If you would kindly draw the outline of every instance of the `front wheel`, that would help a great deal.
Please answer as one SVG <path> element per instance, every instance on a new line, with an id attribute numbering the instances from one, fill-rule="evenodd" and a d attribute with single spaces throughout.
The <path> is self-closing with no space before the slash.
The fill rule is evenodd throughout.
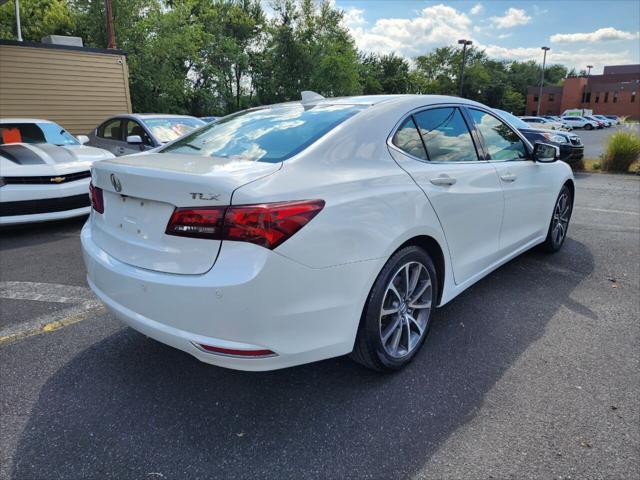
<path id="1" fill-rule="evenodd" d="M 416 246 L 408 246 L 395 253 L 383 267 L 371 290 L 362 315 L 352 356 L 354 360 L 371 369 L 379 371 L 393 371 L 401 368 L 412 360 L 423 343 L 429 331 L 432 311 L 437 299 L 438 285 L 434 264 L 426 251 Z"/>
<path id="2" fill-rule="evenodd" d="M 591 130 L 593 129 L 593 125 L 589 124 L 588 124 L 583 127 L 587 130 Z"/>
<path id="3" fill-rule="evenodd" d="M 545 251 L 552 253 L 559 251 L 565 241 L 572 212 L 573 201 L 571 191 L 565 184 L 560 192 L 555 205 L 547 236 L 542 246 Z"/>

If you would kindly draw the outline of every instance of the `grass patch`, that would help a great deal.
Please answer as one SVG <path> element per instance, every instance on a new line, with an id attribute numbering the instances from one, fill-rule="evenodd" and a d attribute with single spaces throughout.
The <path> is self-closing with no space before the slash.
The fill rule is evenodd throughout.
<path id="1" fill-rule="evenodd" d="M 633 164 L 637 162 L 640 158 L 640 135 L 631 129 L 624 129 L 617 131 L 610 136 L 607 143 L 606 149 L 602 157 L 602 168 L 607 171 L 627 173 Z"/>
<path id="2" fill-rule="evenodd" d="M 574 171 L 591 172 L 589 173 L 599 172 L 603 172 L 603 163 L 601 159 L 584 159 L 577 161 L 570 164 Z M 628 169 L 625 173 L 640 174 L 640 160 L 637 160 L 631 164 Z"/>

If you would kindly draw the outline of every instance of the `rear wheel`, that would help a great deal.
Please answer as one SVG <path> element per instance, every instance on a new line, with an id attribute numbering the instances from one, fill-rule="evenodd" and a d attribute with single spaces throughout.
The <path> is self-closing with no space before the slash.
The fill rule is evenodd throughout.
<path id="1" fill-rule="evenodd" d="M 369 368 L 379 371 L 391 371 L 399 369 L 411 361 L 423 343 L 429 331 L 432 309 L 435 305 L 438 289 L 434 264 L 426 251 L 416 246 L 409 246 L 395 253 L 385 265 L 373 286 L 363 312 L 352 356 L 354 360 Z"/>
<path id="2" fill-rule="evenodd" d="M 565 184 L 560 192 L 555 205 L 546 240 L 542 245 L 543 249 L 548 252 L 553 253 L 557 252 L 562 246 L 565 241 L 571 216 L 573 201 L 571 191 Z"/>

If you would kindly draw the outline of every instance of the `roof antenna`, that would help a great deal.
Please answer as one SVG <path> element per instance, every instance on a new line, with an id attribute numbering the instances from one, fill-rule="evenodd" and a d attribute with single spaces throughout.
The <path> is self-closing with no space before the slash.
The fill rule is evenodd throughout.
<path id="1" fill-rule="evenodd" d="M 316 103 L 320 101 L 325 99 L 325 97 L 315 92 L 311 91 L 301 91 L 301 102 L 303 106 L 308 106 Z"/>

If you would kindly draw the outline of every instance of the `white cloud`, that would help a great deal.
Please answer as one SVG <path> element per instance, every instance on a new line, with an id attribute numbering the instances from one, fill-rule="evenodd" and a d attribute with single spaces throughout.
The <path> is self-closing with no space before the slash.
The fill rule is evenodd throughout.
<path id="1" fill-rule="evenodd" d="M 504 14 L 503 16 L 495 16 L 490 18 L 494 26 L 499 29 L 510 28 L 520 25 L 524 25 L 530 22 L 531 18 L 524 9 L 509 8 Z"/>
<path id="2" fill-rule="evenodd" d="M 552 35 L 550 38 L 551 42 L 561 43 L 596 42 L 600 42 L 618 40 L 632 40 L 640 38 L 640 34 L 637 32 L 630 32 L 618 30 L 612 27 L 608 27 L 599 29 L 593 32 L 585 33 L 559 34 Z"/>
<path id="3" fill-rule="evenodd" d="M 350 30 L 355 39 L 358 48 L 367 52 L 394 53 L 408 57 L 422 54 L 433 48 L 456 43 L 459 38 L 469 38 L 471 27 L 471 21 L 466 14 L 448 6 L 441 5 L 427 7 L 420 11 L 418 16 L 412 19 L 392 18 L 379 18 L 371 28 L 365 28 L 361 26 L 351 26 Z"/>
<path id="4" fill-rule="evenodd" d="M 471 8 L 469 12 L 472 15 L 476 15 L 482 12 L 484 8 L 482 4 L 478 3 Z"/>
<path id="5" fill-rule="evenodd" d="M 343 22 L 347 27 L 352 28 L 360 26 L 367 24 L 367 23 L 363 16 L 364 10 L 353 7 L 344 10 L 344 15 Z"/>

